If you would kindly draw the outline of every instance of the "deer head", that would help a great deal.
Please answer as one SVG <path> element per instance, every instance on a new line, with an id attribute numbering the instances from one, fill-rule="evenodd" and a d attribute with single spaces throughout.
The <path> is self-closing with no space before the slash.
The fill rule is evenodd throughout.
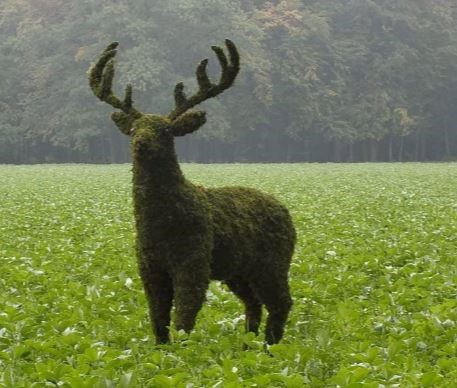
<path id="1" fill-rule="evenodd" d="M 212 83 L 207 74 L 208 59 L 202 60 L 197 68 L 196 73 L 199 89 L 193 96 L 187 97 L 184 92 L 184 86 L 182 82 L 177 84 L 174 91 L 175 109 L 167 116 L 152 114 L 145 114 L 136 109 L 133 105 L 131 84 L 127 85 L 124 100 L 119 99 L 113 92 L 112 87 L 114 75 L 114 61 L 117 50 L 118 42 L 111 43 L 104 51 L 97 62 L 89 70 L 89 80 L 90 86 L 95 95 L 101 100 L 120 110 L 112 114 L 112 118 L 121 132 L 132 137 L 133 153 L 158 152 L 162 149 L 164 144 L 173 144 L 174 136 L 183 136 L 200 128 L 206 121 L 205 111 L 188 111 L 193 107 L 208 99 L 216 96 L 232 85 L 239 71 L 239 54 L 234 44 L 226 38 L 225 42 L 229 55 L 228 59 L 222 48 L 213 45 L 212 49 L 216 54 L 222 69 L 220 80 L 217 84 Z"/>

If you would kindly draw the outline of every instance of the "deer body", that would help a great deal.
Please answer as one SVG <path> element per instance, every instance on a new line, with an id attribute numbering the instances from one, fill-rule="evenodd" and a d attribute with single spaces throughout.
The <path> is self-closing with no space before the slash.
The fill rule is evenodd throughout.
<path id="1" fill-rule="evenodd" d="M 133 190 L 137 240 L 136 244 L 139 269 L 148 302 L 152 326 L 158 343 L 169 342 L 170 312 L 174 303 L 176 311 L 175 326 L 188 332 L 193 329 L 197 313 L 201 309 L 210 280 L 222 280 L 245 304 L 247 330 L 258 333 L 263 304 L 269 312 L 266 330 L 266 341 L 271 344 L 280 341 L 291 303 L 288 285 L 288 273 L 295 242 L 295 231 L 287 209 L 273 198 L 256 190 L 242 187 L 213 188 L 209 189 L 197 186 L 186 180 L 181 171 L 174 149 L 174 138 L 197 130 L 206 120 L 204 112 L 185 111 L 203 100 L 218 94 L 230 86 L 237 72 L 237 53 L 232 43 L 227 41 L 231 65 L 220 48 L 213 48 L 223 68 L 220 85 L 211 84 L 207 78 L 205 68 L 207 62 L 203 60 L 196 72 L 200 87 L 199 93 L 188 99 L 184 96 L 182 84 L 178 84 L 175 90 L 176 109 L 168 117 L 141 113 L 132 107 L 131 86 L 127 86 L 126 99 L 121 101 L 111 93 L 111 85 L 113 74 L 112 60 L 117 44 L 110 45 L 90 73 L 91 87 L 99 98 L 122 110 L 113 114 L 113 119 L 121 131 L 132 136 L 133 170 Z"/>

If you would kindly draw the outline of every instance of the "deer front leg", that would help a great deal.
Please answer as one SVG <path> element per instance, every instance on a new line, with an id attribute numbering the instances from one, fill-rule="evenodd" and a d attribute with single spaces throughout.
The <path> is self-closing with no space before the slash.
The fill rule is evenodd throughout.
<path id="1" fill-rule="evenodd" d="M 186 261 L 186 265 L 184 265 L 173 274 L 173 284 L 176 313 L 175 326 L 177 330 L 183 330 L 188 333 L 194 328 L 196 317 L 202 306 L 205 299 L 206 293 L 209 283 L 209 264 L 201 262 L 201 258 L 190 261 Z"/>
<path id="2" fill-rule="evenodd" d="M 173 288 L 171 278 L 165 271 L 161 270 L 151 269 L 146 266 L 140 266 L 140 273 L 144 288 L 149 308 L 149 313 L 155 338 L 157 344 L 161 344 L 168 343 L 170 340 L 169 336 L 170 314 L 172 306 L 173 294 Z"/>

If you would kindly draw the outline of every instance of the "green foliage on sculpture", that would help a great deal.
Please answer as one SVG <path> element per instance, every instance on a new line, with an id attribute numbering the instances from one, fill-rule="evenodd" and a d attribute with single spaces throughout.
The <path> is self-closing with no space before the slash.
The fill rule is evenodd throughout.
<path id="1" fill-rule="evenodd" d="M 195 131 L 206 122 L 206 116 L 205 112 L 197 111 L 198 112 L 187 112 L 177 117 L 173 122 L 172 132 L 174 136 L 183 136 L 187 134 Z"/>
<path id="2" fill-rule="evenodd" d="M 178 83 L 175 88 L 175 109 L 167 116 L 144 114 L 133 107 L 132 88 L 128 85 L 124 101 L 118 98 L 111 92 L 117 43 L 110 44 L 89 72 L 90 86 L 97 97 L 123 112 L 113 113 L 113 120 L 122 132 L 131 136 L 133 160 L 133 191 L 137 238 L 137 254 L 140 273 L 149 305 L 150 316 L 157 343 L 169 342 L 170 311 L 174 302 L 176 310 L 175 326 L 188 332 L 193 329 L 196 317 L 203 304 L 210 279 L 223 280 L 245 305 L 247 331 L 258 333 L 263 304 L 269 312 L 266 328 L 266 342 L 271 345 L 280 341 L 292 302 L 288 284 L 288 273 L 296 239 L 294 227 L 288 210 L 273 198 L 256 190 L 242 187 L 232 187 L 209 189 L 196 186 L 184 178 L 175 154 L 174 138 L 196 131 L 206 122 L 205 112 L 188 110 L 200 103 L 221 93 L 232 85 L 239 71 L 239 54 L 231 40 L 226 40 L 228 58 L 222 48 L 213 47 L 222 68 L 222 74 L 219 83 L 213 84 L 206 73 L 207 59 L 203 60 L 197 68 L 198 92 L 189 98 L 185 95 L 183 83 Z"/>

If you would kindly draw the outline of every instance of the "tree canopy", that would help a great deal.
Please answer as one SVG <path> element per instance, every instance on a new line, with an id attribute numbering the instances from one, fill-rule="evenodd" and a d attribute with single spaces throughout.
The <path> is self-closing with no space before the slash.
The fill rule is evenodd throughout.
<path id="1" fill-rule="evenodd" d="M 120 42 L 115 83 L 120 95 L 127 82 L 133 83 L 135 104 L 144 112 L 169 113 L 173 108 L 173 87 L 182 80 L 189 91 L 196 88 L 195 69 L 201 58 L 210 57 L 210 74 L 216 79 L 220 70 L 210 46 L 222 44 L 225 38 L 233 39 L 241 53 L 241 72 L 235 86 L 221 97 L 203 104 L 208 113 L 208 122 L 197 134 L 185 137 L 177 144 L 181 159 L 191 161 L 367 161 L 448 160 L 457 158 L 457 9 L 451 0 L 348 0 L 340 1 L 294 0 L 272 1 L 250 0 L 229 1 L 217 0 L 87 0 L 72 2 L 61 0 L 3 0 L 0 6 L 0 122 L 0 163 L 59 162 L 116 162 L 128 160 L 128 138 L 118 132 L 109 118 L 112 110 L 91 96 L 86 73 L 89 65 L 108 43 L 115 40 Z"/>

